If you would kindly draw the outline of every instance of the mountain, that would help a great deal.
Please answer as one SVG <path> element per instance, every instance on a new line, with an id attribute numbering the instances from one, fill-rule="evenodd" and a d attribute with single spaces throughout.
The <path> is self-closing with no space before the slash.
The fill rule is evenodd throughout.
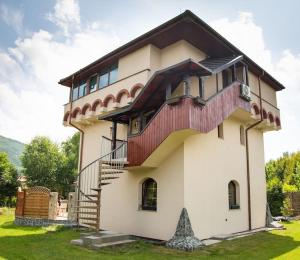
<path id="1" fill-rule="evenodd" d="M 20 142 L 19 141 L 4 137 L 0 135 L 0 152 L 2 152 L 2 151 L 7 153 L 10 160 L 17 168 L 21 167 L 20 155 L 21 155 L 24 149 L 24 144 Z"/>

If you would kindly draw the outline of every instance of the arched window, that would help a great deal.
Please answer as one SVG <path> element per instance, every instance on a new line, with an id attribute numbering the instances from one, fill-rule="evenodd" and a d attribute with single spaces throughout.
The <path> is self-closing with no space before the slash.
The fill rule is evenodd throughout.
<path id="1" fill-rule="evenodd" d="M 229 209 L 238 209 L 240 208 L 239 203 L 239 188 L 237 182 L 233 181 L 230 181 L 228 185 L 228 193 L 229 205 Z"/>
<path id="2" fill-rule="evenodd" d="M 157 207 L 157 185 L 156 181 L 151 178 L 149 178 L 145 180 L 142 185 L 142 210 L 149 210 L 156 211 Z"/>

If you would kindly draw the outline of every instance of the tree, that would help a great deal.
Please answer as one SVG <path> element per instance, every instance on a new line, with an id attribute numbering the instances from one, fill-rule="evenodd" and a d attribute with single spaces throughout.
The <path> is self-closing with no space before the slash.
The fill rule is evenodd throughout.
<path id="1" fill-rule="evenodd" d="M 71 190 L 73 188 L 72 185 L 74 183 L 76 176 L 78 173 L 79 148 L 79 144 L 80 136 L 79 132 L 78 132 L 61 144 L 62 151 L 64 155 L 64 161 L 62 169 L 61 168 L 60 173 L 57 177 L 58 189 L 63 196 L 67 196 L 67 195 Z"/>
<path id="2" fill-rule="evenodd" d="M 13 164 L 9 161 L 8 156 L 5 152 L 0 152 L 0 204 L 7 204 L 12 207 L 12 199 L 16 194 L 18 186 L 18 182 L 17 180 L 18 176 L 17 171 Z M 5 205 L 0 205 L 3 206 L 7 206 Z"/>
<path id="3" fill-rule="evenodd" d="M 300 191 L 300 151 L 295 153 L 284 153 L 281 157 L 276 160 L 271 160 L 266 164 L 266 168 L 267 190 L 268 200 L 272 214 L 274 215 L 278 215 L 283 212 L 283 209 L 286 214 L 289 207 L 289 202 L 285 198 L 284 194 L 287 193 Z"/>
<path id="4" fill-rule="evenodd" d="M 60 151 L 58 145 L 54 143 L 47 137 L 37 136 L 32 140 L 30 144 L 25 145 L 24 151 L 21 157 L 21 161 L 24 168 L 24 174 L 27 178 L 27 182 L 29 186 L 45 186 L 52 190 L 57 190 L 57 180 L 58 170 L 60 169 L 63 162 L 63 155 Z"/>
<path id="5" fill-rule="evenodd" d="M 52 142 L 49 138 L 40 136 L 33 139 L 30 144 L 26 145 L 23 153 L 21 157 L 22 164 L 25 169 L 23 174 L 27 176 L 27 181 L 29 186 L 45 186 L 53 191 L 57 191 L 61 196 L 66 197 L 68 193 L 72 190 L 74 181 L 77 174 L 79 146 L 79 141 L 80 137 L 78 132 L 65 141 L 60 146 Z"/>

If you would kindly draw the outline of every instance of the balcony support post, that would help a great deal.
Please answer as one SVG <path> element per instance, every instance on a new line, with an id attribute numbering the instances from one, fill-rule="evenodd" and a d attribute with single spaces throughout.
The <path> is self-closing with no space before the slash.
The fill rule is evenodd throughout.
<path id="1" fill-rule="evenodd" d="M 170 99 L 172 94 L 172 86 L 169 82 L 166 88 L 166 100 Z"/>
<path id="2" fill-rule="evenodd" d="M 191 80 L 190 75 L 185 75 L 183 80 L 184 86 L 184 94 L 185 96 L 189 96 L 190 94 L 190 86 Z"/>
<path id="3" fill-rule="evenodd" d="M 118 122 L 114 121 L 112 123 L 112 150 L 115 150 L 116 149 L 116 145 L 117 129 L 117 123 Z M 116 156 L 114 152 L 112 155 L 113 160 L 114 159 L 115 159 Z"/>

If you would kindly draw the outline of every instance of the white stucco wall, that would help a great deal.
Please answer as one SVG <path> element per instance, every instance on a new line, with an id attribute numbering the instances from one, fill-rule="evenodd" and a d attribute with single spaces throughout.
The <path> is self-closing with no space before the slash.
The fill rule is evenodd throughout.
<path id="1" fill-rule="evenodd" d="M 141 169 L 133 171 L 127 171 L 122 174 L 120 178 L 113 181 L 113 184 L 104 186 L 102 191 L 101 224 L 101 228 L 146 237 L 158 239 L 169 239 L 173 234 L 176 227 L 180 212 L 183 206 L 183 147 L 181 146 L 172 153 L 159 167 L 152 169 Z M 157 183 L 157 211 L 144 211 L 138 209 L 140 203 L 141 193 L 141 185 L 142 181 L 149 177 L 154 179 Z"/>
<path id="2" fill-rule="evenodd" d="M 223 122 L 224 134 L 224 139 L 218 138 L 216 129 L 207 134 L 199 134 L 189 137 L 184 143 L 184 204 L 188 211 L 195 234 L 199 238 L 207 238 L 215 235 L 232 233 L 247 230 L 248 226 L 247 182 L 246 161 L 246 151 L 245 146 L 240 144 L 240 123 L 234 119 L 228 119 Z M 263 134 L 257 130 L 251 130 L 249 140 L 250 148 L 250 161 L 251 165 L 250 169 L 251 187 L 252 228 L 264 227 L 265 223 L 266 195 L 264 166 L 263 145 Z M 228 204 L 228 183 L 232 180 L 238 181 L 239 187 L 240 209 L 230 210 Z"/>

